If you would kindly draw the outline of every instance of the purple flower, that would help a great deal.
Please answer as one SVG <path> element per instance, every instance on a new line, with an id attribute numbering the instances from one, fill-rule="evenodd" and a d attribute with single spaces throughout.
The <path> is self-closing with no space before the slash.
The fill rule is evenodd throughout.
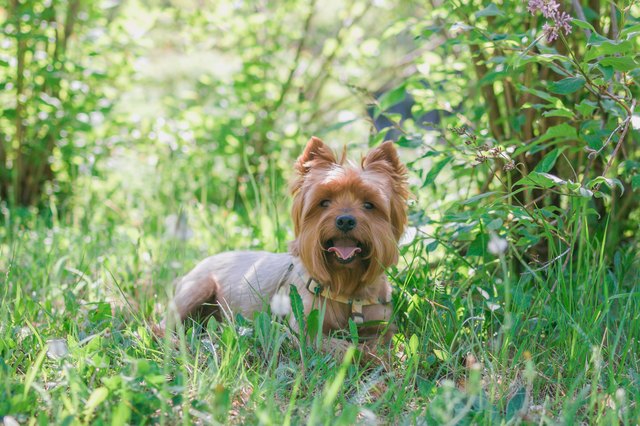
<path id="1" fill-rule="evenodd" d="M 546 37 L 547 42 L 551 43 L 557 39 L 559 35 L 557 27 L 548 23 L 545 23 L 542 29 L 544 34 Z"/>
<path id="2" fill-rule="evenodd" d="M 548 19 L 553 17 L 558 11 L 560 5 L 556 2 L 552 0 L 545 2 L 541 9 L 543 16 Z"/>
<path id="3" fill-rule="evenodd" d="M 554 16 L 555 26 L 556 26 L 564 30 L 565 35 L 569 35 L 572 31 L 571 22 L 571 17 L 568 13 L 564 12 L 559 12 Z"/>
<path id="4" fill-rule="evenodd" d="M 545 18 L 550 18 L 559 10 L 560 4 L 555 0 L 529 0 L 528 5 L 528 10 L 532 15 L 537 11 L 541 11 Z"/>
<path id="5" fill-rule="evenodd" d="M 533 15 L 535 12 L 540 11 L 544 17 L 548 19 L 550 22 L 545 23 L 542 29 L 545 36 L 548 42 L 552 42 L 558 38 L 562 30 L 566 36 L 572 32 L 571 23 L 571 17 L 568 13 L 559 11 L 560 4 L 555 0 L 528 0 L 528 11 Z"/>
<path id="6" fill-rule="evenodd" d="M 528 5 L 528 11 L 533 15 L 536 11 L 541 10 L 542 6 L 544 2 L 543 0 L 529 0 Z"/>

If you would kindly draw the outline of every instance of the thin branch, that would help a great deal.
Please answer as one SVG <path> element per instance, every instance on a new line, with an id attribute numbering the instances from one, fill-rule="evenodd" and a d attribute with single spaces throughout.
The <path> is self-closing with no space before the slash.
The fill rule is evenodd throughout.
<path id="1" fill-rule="evenodd" d="M 494 84 L 488 83 L 481 86 L 482 95 L 488 107 L 489 123 L 492 135 L 498 141 L 502 141 L 504 138 L 504 132 L 502 127 L 499 123 L 502 117 L 493 85 Z M 485 63 L 486 61 L 477 44 L 470 44 L 470 49 L 472 54 L 474 67 L 478 81 L 479 81 L 488 73 L 488 69 Z"/>
<path id="2" fill-rule="evenodd" d="M 309 12 L 305 20 L 302 38 L 300 40 L 297 46 L 292 66 L 289 72 L 289 74 L 282 87 L 280 94 L 273 107 L 272 112 L 273 114 L 279 109 L 288 93 L 293 81 L 293 78 L 298 68 L 300 58 L 308 37 L 312 19 L 314 15 L 316 0 L 311 0 L 309 7 Z"/>
<path id="3" fill-rule="evenodd" d="M 588 22 L 585 15 L 584 11 L 581 5 L 579 0 L 572 0 L 572 5 L 579 19 L 583 21 Z M 583 30 L 587 39 L 588 40 L 591 36 L 591 30 L 590 30 L 586 28 Z"/>
<path id="4" fill-rule="evenodd" d="M 636 104 L 636 100 L 634 99 L 629 110 L 629 115 L 625 118 L 624 127 L 621 132 L 618 142 L 615 147 L 613 152 L 603 171 L 602 176 L 606 176 L 614 161 L 621 146 L 624 141 L 630 125 Z M 598 190 L 601 184 L 597 184 L 593 189 Z"/>

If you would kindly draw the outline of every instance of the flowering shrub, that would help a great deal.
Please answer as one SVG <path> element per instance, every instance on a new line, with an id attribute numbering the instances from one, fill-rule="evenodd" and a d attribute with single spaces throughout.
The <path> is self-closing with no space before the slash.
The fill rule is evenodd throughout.
<path id="1" fill-rule="evenodd" d="M 425 205 L 432 213 L 420 220 L 434 229 L 431 236 L 456 247 L 468 257 L 487 257 L 487 244 L 492 231 L 510 239 L 520 267 L 548 268 L 551 261 L 569 262 L 577 234 L 586 229 L 613 247 L 628 238 L 636 225 L 631 219 L 638 204 L 637 190 L 640 186 L 639 164 L 636 146 L 639 135 L 633 125 L 640 72 L 635 59 L 640 31 L 637 8 L 631 5 L 625 8 L 612 6 L 606 15 L 573 2 L 569 12 L 557 0 L 531 0 L 526 4 L 508 1 L 499 5 L 492 3 L 479 11 L 471 5 L 463 5 L 448 15 L 437 8 L 430 12 L 435 19 L 413 30 L 425 45 L 434 46 L 417 65 L 418 75 L 403 84 L 418 102 L 413 111 L 416 118 L 435 108 L 442 111 L 440 124 L 427 134 L 405 122 L 406 134 L 399 143 L 412 147 L 416 141 L 435 138 L 441 142 L 429 146 L 416 166 L 423 169 L 423 186 L 430 188 L 442 203 Z M 449 185 L 438 185 L 438 174 L 449 174 Z M 464 194 L 462 202 L 451 193 Z"/>

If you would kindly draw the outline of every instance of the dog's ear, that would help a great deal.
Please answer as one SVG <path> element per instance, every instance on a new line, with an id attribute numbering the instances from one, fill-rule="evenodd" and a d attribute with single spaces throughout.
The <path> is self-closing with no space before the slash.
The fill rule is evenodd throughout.
<path id="1" fill-rule="evenodd" d="M 381 171 L 390 171 L 401 176 L 406 175 L 407 171 L 406 168 L 400 160 L 394 144 L 392 141 L 386 141 L 369 152 L 362 160 L 362 169 L 368 169 L 381 168 Z"/>
<path id="2" fill-rule="evenodd" d="M 336 159 L 331 149 L 324 144 L 322 140 L 314 136 L 312 136 L 308 142 L 303 153 L 296 161 L 295 168 L 300 175 L 304 175 L 310 171 L 313 167 L 328 167 L 328 166 L 336 163 Z"/>
<path id="3" fill-rule="evenodd" d="M 397 241 L 402 234 L 407 221 L 406 206 L 406 202 L 410 194 L 408 188 L 407 176 L 408 172 L 406 167 L 400 160 L 393 141 L 387 141 L 372 150 L 362 159 L 362 169 L 369 170 L 385 174 L 391 178 L 392 190 L 390 219 L 394 229 L 394 235 Z"/>

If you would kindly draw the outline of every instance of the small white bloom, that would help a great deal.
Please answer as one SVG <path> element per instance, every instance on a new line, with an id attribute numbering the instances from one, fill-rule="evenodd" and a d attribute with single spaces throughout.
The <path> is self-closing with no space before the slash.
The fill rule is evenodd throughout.
<path id="1" fill-rule="evenodd" d="M 2 420 L 4 426 L 17 426 L 21 425 L 19 423 L 14 417 L 10 416 L 4 416 Z"/>
<path id="2" fill-rule="evenodd" d="M 47 356 L 52 359 L 60 359 L 67 355 L 68 351 L 68 347 L 66 341 L 63 339 L 52 339 L 47 341 Z"/>
<path id="3" fill-rule="evenodd" d="M 501 238 L 494 234 L 495 235 L 491 235 L 487 248 L 490 253 L 494 255 L 501 255 L 505 253 L 508 247 L 508 242 L 504 239 Z"/>
<path id="4" fill-rule="evenodd" d="M 625 389 L 621 388 L 618 388 L 615 393 L 616 398 L 618 402 L 620 405 L 624 405 L 625 401 L 626 395 Z"/>
<path id="5" fill-rule="evenodd" d="M 278 316 L 284 316 L 290 313 L 291 310 L 290 299 L 287 294 L 277 293 L 273 297 L 270 304 L 272 313 Z"/>
<path id="6" fill-rule="evenodd" d="M 498 310 L 501 306 L 498 304 L 491 302 L 486 302 L 487 306 L 491 312 L 494 312 Z"/>

